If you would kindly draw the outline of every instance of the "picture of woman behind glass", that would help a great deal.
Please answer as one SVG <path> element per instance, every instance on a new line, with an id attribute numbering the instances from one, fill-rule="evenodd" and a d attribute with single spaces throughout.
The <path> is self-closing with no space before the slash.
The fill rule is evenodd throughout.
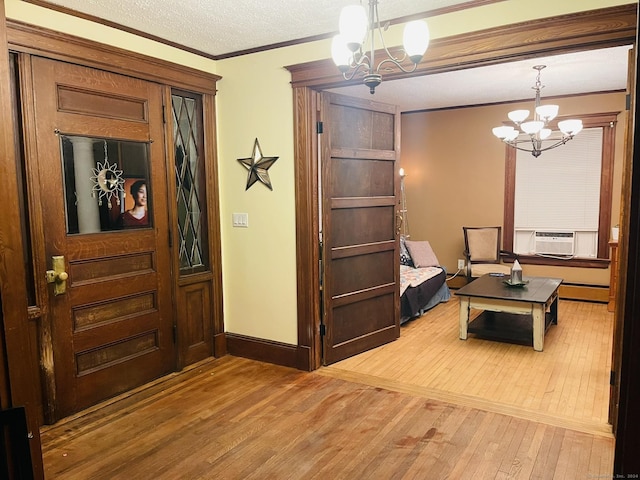
<path id="1" fill-rule="evenodd" d="M 136 180 L 131 186 L 130 193 L 134 203 L 133 207 L 127 210 L 120 215 L 119 225 L 124 228 L 131 227 L 139 227 L 148 226 L 149 222 L 147 208 L 147 186 L 145 180 Z"/>

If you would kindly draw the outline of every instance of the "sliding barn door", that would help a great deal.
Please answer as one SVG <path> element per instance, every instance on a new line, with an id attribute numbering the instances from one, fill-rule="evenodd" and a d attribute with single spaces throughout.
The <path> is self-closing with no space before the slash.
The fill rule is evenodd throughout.
<path id="1" fill-rule="evenodd" d="M 323 225 L 323 358 L 326 365 L 394 340 L 399 337 L 399 265 L 397 223 L 397 195 L 398 187 L 396 162 L 399 156 L 399 114 L 396 107 L 333 94 L 324 94 L 321 115 L 323 123 L 321 166 Z"/>

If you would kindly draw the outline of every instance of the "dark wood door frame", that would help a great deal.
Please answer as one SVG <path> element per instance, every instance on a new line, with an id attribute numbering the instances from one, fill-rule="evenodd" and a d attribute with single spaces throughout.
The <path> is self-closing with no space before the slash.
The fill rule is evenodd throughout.
<path id="1" fill-rule="evenodd" d="M 27 299 L 24 293 L 26 282 L 26 274 L 22 241 L 18 181 L 21 177 L 18 168 L 15 137 L 17 129 L 11 108 L 4 107 L 0 115 L 0 173 L 4 179 L 9 179 L 0 191 L 0 204 L 4 210 L 0 218 L 0 303 L 2 310 L 0 314 L 0 328 L 4 329 L 0 337 L 4 343 L 0 347 L 2 362 L 0 373 L 3 386 L 0 390 L 0 407 L 4 409 L 19 406 L 26 406 L 28 429 L 31 434 L 30 445 L 34 479 L 44 478 L 39 429 L 39 406 L 38 391 L 34 382 L 30 381 L 32 373 L 38 371 L 37 365 L 33 365 L 27 315 Z M 4 1 L 0 0 L 0 103 L 7 106 L 12 104 L 11 81 L 7 43 Z"/>
<path id="2" fill-rule="evenodd" d="M 402 73 L 385 74 L 385 80 L 411 77 L 519 60 L 541 56 L 633 44 L 636 38 L 637 4 L 623 6 L 543 19 L 433 40 L 416 71 L 410 74 Z M 301 368 L 315 369 L 321 366 L 319 257 L 318 240 L 318 179 L 316 125 L 318 106 L 317 92 L 329 88 L 359 83 L 360 79 L 345 81 L 331 59 L 287 66 L 292 78 L 294 113 L 295 176 L 298 315 L 298 349 Z"/>
<path id="3" fill-rule="evenodd" d="M 621 352 L 618 358 L 614 357 L 615 379 L 618 389 L 618 415 L 615 419 L 616 431 L 616 441 L 614 457 L 614 474 L 622 478 L 637 475 L 640 470 L 640 439 L 640 409 L 637 402 L 640 391 L 640 323 L 640 284 L 640 105 L 638 101 L 640 93 L 640 84 L 638 80 L 640 73 L 640 63 L 637 57 L 637 39 L 634 57 L 635 63 L 632 94 L 631 113 L 629 123 L 633 127 L 629 136 L 631 140 L 627 146 L 630 156 L 625 166 L 626 175 L 623 181 L 626 187 L 627 194 L 622 205 L 621 224 L 622 235 L 619 252 L 622 263 L 620 267 L 618 292 L 616 301 L 617 329 L 620 329 L 621 344 L 617 345 Z"/>

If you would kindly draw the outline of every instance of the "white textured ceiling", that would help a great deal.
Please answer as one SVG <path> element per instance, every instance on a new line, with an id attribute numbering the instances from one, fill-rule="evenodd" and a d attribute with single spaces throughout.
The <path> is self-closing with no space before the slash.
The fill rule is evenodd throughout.
<path id="1" fill-rule="evenodd" d="M 54 4 L 154 35 L 197 50 L 216 56 L 249 49 L 321 35 L 327 35 L 337 31 L 339 14 L 342 7 L 359 2 L 356 0 L 136 0 L 47 0 L 47 3 Z M 378 7 L 381 22 L 470 2 L 466 0 L 380 0 Z"/>
<path id="2" fill-rule="evenodd" d="M 164 39 L 175 44 L 213 56 L 223 56 L 246 50 L 323 35 L 328 36 L 336 31 L 340 9 L 357 0 L 180 0 L 47 0 L 52 4 Z M 383 81 L 373 98 L 366 87 L 359 85 L 332 90 L 342 93 L 397 105 L 404 111 L 492 103 L 533 98 L 531 87 L 536 79 L 532 65 L 543 64 L 548 66 L 542 73 L 543 97 L 584 93 L 623 90 L 626 86 L 628 46 L 549 57 L 395 81 Z M 442 8 L 469 6 L 468 0 L 379 0 L 379 12 L 382 21 L 431 12 Z"/>
<path id="3" fill-rule="evenodd" d="M 541 92 L 541 97 L 549 97 L 622 90 L 626 90 L 628 55 L 629 45 L 575 53 L 544 57 L 471 69 L 384 82 L 377 87 L 375 95 L 371 96 L 367 87 L 358 85 L 330 90 L 344 94 L 401 106 L 401 111 L 407 111 L 504 102 L 529 99 L 533 100 L 535 93 L 532 89 L 535 82 L 537 72 L 533 69 L 533 65 L 546 65 L 541 74 L 541 82 L 544 86 Z"/>

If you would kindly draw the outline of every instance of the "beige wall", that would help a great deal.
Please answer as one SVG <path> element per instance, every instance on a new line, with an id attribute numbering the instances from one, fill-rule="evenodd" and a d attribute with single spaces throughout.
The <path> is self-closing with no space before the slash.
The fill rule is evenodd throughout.
<path id="1" fill-rule="evenodd" d="M 219 178 L 221 199 L 224 310 L 226 331 L 293 344 L 297 343 L 294 171 L 293 160 L 293 110 L 290 78 L 284 66 L 330 57 L 330 40 L 279 49 L 216 62 L 144 39 L 16 0 L 4 0 L 7 17 L 127 49 L 221 75 L 217 97 Z M 428 19 L 432 39 L 538 18 L 630 3 L 630 0 L 584 0 L 576 1 L 538 0 L 510 0 Z M 255 138 L 259 139 L 264 154 L 281 157 L 269 171 L 274 191 L 270 191 L 262 185 L 255 185 L 245 192 L 246 173 L 236 159 L 249 156 Z M 249 213 L 249 229 L 231 228 L 231 215 L 234 211 Z M 401 26 L 393 26 L 385 37 L 389 46 L 401 43 Z M 453 194 L 464 189 L 460 180 L 446 194 Z M 452 242 L 459 238 L 456 232 Z"/>
<path id="2" fill-rule="evenodd" d="M 402 123 L 401 165 L 406 171 L 405 186 L 411 238 L 415 240 L 429 240 L 441 263 L 451 272 L 456 272 L 457 259 L 463 258 L 464 243 L 461 226 L 502 225 L 504 212 L 505 156 L 505 145 L 493 136 L 491 129 L 505 120 L 508 111 L 518 108 L 531 108 L 530 102 L 526 103 L 403 114 Z M 554 99 L 563 115 L 611 112 L 619 112 L 616 136 L 612 218 L 612 225 L 618 223 L 620 200 L 624 134 L 626 117 L 624 92 L 559 99 Z M 609 269 L 569 268 L 523 265 L 524 274 L 558 277 L 569 283 L 609 285 Z"/>

